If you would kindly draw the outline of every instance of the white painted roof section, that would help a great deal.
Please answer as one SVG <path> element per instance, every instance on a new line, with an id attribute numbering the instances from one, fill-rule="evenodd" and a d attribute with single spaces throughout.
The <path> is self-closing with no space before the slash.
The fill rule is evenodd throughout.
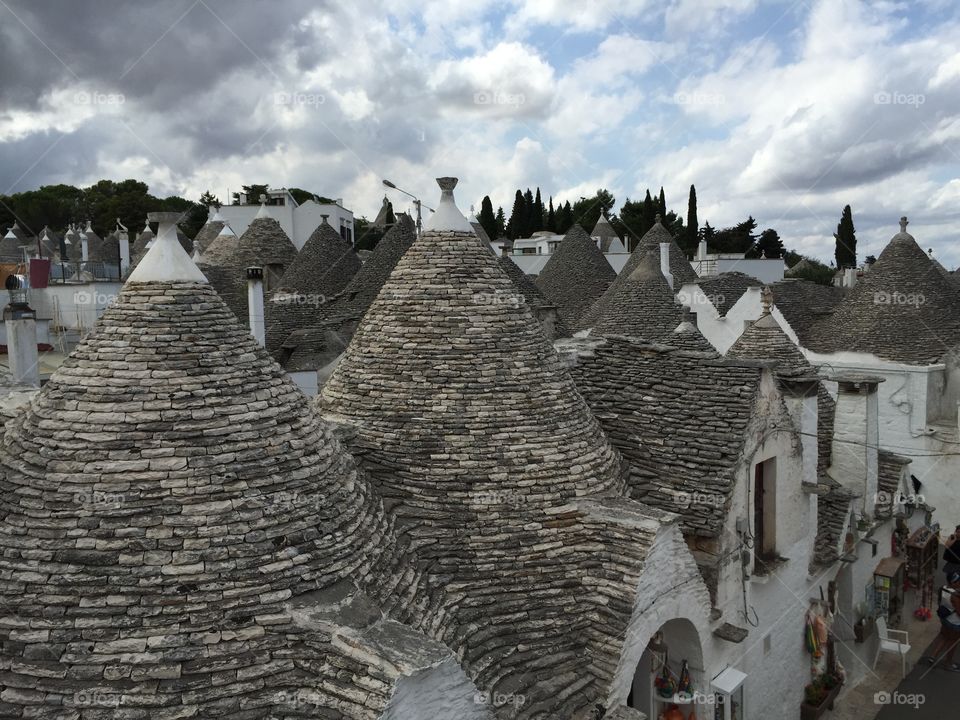
<path id="1" fill-rule="evenodd" d="M 235 236 L 236 234 L 229 225 L 229 224 L 225 222 L 221 230 L 218 234 L 218 236 Z"/>
<path id="2" fill-rule="evenodd" d="M 267 208 L 266 204 L 262 204 L 256 216 L 255 215 L 255 219 L 268 218 L 273 217 L 269 213 L 266 208 Z"/>
<path id="3" fill-rule="evenodd" d="M 17 239 L 17 237 L 13 232 L 12 226 L 8 231 L 6 235 L 3 237 L 6 239 Z"/>
<path id="4" fill-rule="evenodd" d="M 209 218 L 208 222 L 224 222 L 224 218 L 220 215 L 219 211 L 219 207 L 214 206 L 214 211 L 213 216 Z"/>
<path id="5" fill-rule="evenodd" d="M 435 211 L 423 225 L 425 231 L 452 231 L 474 233 L 473 228 L 457 207 L 453 194 L 453 190 L 459 179 L 450 177 L 436 178 L 442 191 L 440 201 Z"/>
<path id="6" fill-rule="evenodd" d="M 206 278 L 180 244 L 177 238 L 176 220 L 180 217 L 178 213 L 156 213 L 155 220 L 159 222 L 157 237 L 152 246 L 128 278 L 128 282 L 207 282 Z"/>

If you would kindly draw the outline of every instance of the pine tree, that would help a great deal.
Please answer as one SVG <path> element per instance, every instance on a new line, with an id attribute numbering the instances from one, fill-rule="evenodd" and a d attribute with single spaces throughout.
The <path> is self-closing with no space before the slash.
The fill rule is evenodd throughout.
<path id="1" fill-rule="evenodd" d="M 856 252 L 856 241 L 855 230 L 852 218 L 852 213 L 850 205 L 846 205 L 843 209 L 841 220 L 837 227 L 835 235 L 835 258 L 837 268 L 855 268 L 857 263 Z"/>
<path id="2" fill-rule="evenodd" d="M 556 220 L 554 208 L 552 200 L 552 196 L 550 196 L 549 201 L 549 206 L 547 216 L 546 228 L 545 229 L 551 232 L 556 232 Z"/>
<path id="3" fill-rule="evenodd" d="M 516 192 L 515 199 L 510 218 L 506 226 L 506 234 L 511 239 L 523 238 L 528 236 L 526 232 L 528 211 L 526 205 L 524 194 L 518 189 Z"/>
<path id="4" fill-rule="evenodd" d="M 496 234 L 490 237 L 493 239 L 497 239 L 506 235 L 506 221 L 504 212 L 502 207 L 498 207 L 495 219 L 496 219 Z"/>
<path id="5" fill-rule="evenodd" d="M 478 221 L 491 240 L 497 239 L 497 224 L 489 195 L 483 197 L 481 205 L 481 210 L 478 217 Z"/>
<path id="6" fill-rule="evenodd" d="M 768 259 L 777 259 L 783 257 L 784 251 L 784 247 L 781 239 L 776 230 L 769 228 L 761 233 L 758 240 L 753 254 L 757 257 L 765 257 Z"/>
<path id="7" fill-rule="evenodd" d="M 667 210 L 666 206 L 664 189 L 661 185 L 659 196 L 659 212 L 662 218 L 666 218 L 667 214 Z"/>

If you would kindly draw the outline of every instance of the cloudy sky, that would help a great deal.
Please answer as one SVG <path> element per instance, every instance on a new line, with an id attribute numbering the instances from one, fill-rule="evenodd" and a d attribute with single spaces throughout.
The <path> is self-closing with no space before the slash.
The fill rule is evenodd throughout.
<path id="1" fill-rule="evenodd" d="M 790 248 L 829 260 L 842 205 L 852 204 L 861 254 L 878 253 L 906 213 L 919 243 L 952 268 L 960 264 L 956 230 L 960 205 L 960 9 L 953 0 L 907 2 L 840 0 L 441 0 L 368 2 L 192 0 L 0 0 L 0 194 L 61 182 L 85 185 L 102 178 L 145 180 L 156 195 L 178 194 L 195 199 L 208 188 L 222 199 L 246 181 L 295 186 L 340 198 L 356 212 L 372 218 L 379 206 L 385 177 L 429 200 L 438 195 L 434 176 L 459 175 L 458 201 L 464 210 L 487 194 L 509 214 L 514 188 L 540 185 L 545 196 L 573 200 L 606 186 L 620 202 L 664 185 L 669 206 L 685 214 L 687 189 L 697 184 L 700 219 L 720 228 L 754 214 L 761 228 L 775 227 Z"/>

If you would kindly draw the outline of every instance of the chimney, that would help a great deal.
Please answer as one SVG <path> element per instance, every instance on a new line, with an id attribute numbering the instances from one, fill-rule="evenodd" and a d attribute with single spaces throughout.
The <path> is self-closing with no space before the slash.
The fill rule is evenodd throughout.
<path id="1" fill-rule="evenodd" d="M 8 349 L 8 361 L 13 383 L 39 387 L 39 360 L 37 344 L 36 313 L 26 302 L 26 291 L 30 285 L 26 275 L 9 275 L 6 281 L 6 287 L 10 294 L 10 302 L 4 310 L 4 317 Z"/>
<path id="2" fill-rule="evenodd" d="M 672 274 L 670 271 L 670 245 L 669 241 L 664 243 L 660 243 L 660 269 L 669 286 L 673 290 L 674 288 L 674 279 Z M 660 224 L 660 216 L 659 213 L 656 217 L 656 222 Z"/>
<path id="3" fill-rule="evenodd" d="M 259 267 L 246 267 L 248 294 L 248 309 L 250 332 L 261 346 L 265 346 L 264 294 L 263 281 L 263 268 Z"/>
<path id="4" fill-rule="evenodd" d="M 87 234 L 87 231 L 93 231 L 89 220 L 86 228 L 80 230 L 81 254 L 81 262 L 89 262 L 89 242 Z"/>
<path id="5" fill-rule="evenodd" d="M 130 231 L 122 231 L 118 230 L 117 235 L 119 246 L 121 271 L 121 275 L 130 265 L 130 249 L 131 245 L 130 240 Z"/>
<path id="6" fill-rule="evenodd" d="M 857 272 L 856 268 L 845 268 L 843 278 L 843 288 L 852 289 L 856 285 L 857 279 Z"/>
<path id="7" fill-rule="evenodd" d="M 872 515 L 877 498 L 878 486 L 878 447 L 879 443 L 878 400 L 878 386 L 882 379 L 877 377 L 847 375 L 836 378 L 838 386 L 831 460 L 831 475 L 860 496 L 861 510 L 867 515 Z"/>

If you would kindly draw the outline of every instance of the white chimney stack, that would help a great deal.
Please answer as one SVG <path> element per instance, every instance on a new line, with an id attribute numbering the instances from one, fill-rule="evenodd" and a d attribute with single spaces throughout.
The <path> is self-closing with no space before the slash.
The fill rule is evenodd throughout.
<path id="1" fill-rule="evenodd" d="M 264 294 L 263 281 L 263 268 L 259 267 L 246 267 L 248 286 L 248 309 L 250 332 L 261 346 L 265 346 Z"/>
<path id="2" fill-rule="evenodd" d="M 672 291 L 674 288 L 674 279 L 672 274 L 670 271 L 670 243 L 660 243 L 660 265 L 661 271 Z"/>
<path id="3" fill-rule="evenodd" d="M 844 268 L 843 287 L 851 289 L 856 285 L 857 279 L 857 272 L 856 268 Z"/>
<path id="4" fill-rule="evenodd" d="M 25 275 L 10 275 L 5 284 L 10 293 L 10 302 L 4 311 L 4 317 L 8 349 L 8 362 L 13 383 L 36 387 L 40 387 L 39 372 L 39 358 L 37 345 L 36 314 L 26 302 L 26 290 L 29 284 Z"/>
<path id="5" fill-rule="evenodd" d="M 706 240 L 700 240 L 698 244 L 697 253 L 697 260 L 705 260 L 707 256 L 708 252 L 708 248 Z"/>

